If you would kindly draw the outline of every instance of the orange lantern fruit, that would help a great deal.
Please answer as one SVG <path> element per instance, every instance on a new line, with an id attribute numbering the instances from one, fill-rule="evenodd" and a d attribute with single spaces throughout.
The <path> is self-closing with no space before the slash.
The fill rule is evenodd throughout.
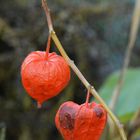
<path id="1" fill-rule="evenodd" d="M 107 114 L 102 105 L 98 104 L 94 102 L 90 103 L 85 103 L 81 105 L 79 105 L 71 101 L 68 101 L 61 105 L 56 115 L 55 120 L 56 126 L 62 135 L 64 139 L 65 140 L 99 140 L 103 131 L 104 130 L 107 118 Z"/>
<path id="2" fill-rule="evenodd" d="M 70 79 L 70 69 L 64 58 L 60 56 L 53 52 L 54 53 L 49 53 L 47 48 L 47 52 L 43 51 L 36 51 L 31 53 L 27 56 L 22 64 L 21 71 L 21 76 L 23 85 L 28 94 L 34 99 L 37 100 L 39 108 L 43 102 L 55 96 L 61 92 L 68 83 Z"/>

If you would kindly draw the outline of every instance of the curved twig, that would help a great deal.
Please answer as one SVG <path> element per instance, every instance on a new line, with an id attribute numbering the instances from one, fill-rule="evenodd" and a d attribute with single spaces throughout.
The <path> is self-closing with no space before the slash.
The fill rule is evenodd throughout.
<path id="1" fill-rule="evenodd" d="M 91 86 L 91 85 L 86 79 L 74 63 L 75 62 L 71 60 L 68 56 L 64 49 L 55 32 L 53 29 L 52 23 L 49 10 L 47 4 L 45 0 L 42 0 L 42 4 L 46 14 L 49 30 L 51 36 L 53 40 L 61 54 L 67 62 L 78 77 L 85 86 L 90 92 L 102 105 L 108 113 L 109 115 L 112 119 L 116 125 L 120 134 L 120 135 L 122 139 L 123 140 L 127 140 L 123 127 L 123 126 L 119 121 L 117 118 L 109 108 L 104 101 L 99 95 L 93 86 Z"/>

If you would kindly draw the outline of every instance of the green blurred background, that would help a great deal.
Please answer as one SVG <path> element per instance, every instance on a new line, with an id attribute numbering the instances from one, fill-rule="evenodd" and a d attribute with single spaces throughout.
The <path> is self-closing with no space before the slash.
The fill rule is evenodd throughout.
<path id="1" fill-rule="evenodd" d="M 36 102 L 27 95 L 21 84 L 20 70 L 21 64 L 24 59 L 30 51 L 41 50 L 45 50 L 48 33 L 48 29 L 45 15 L 41 5 L 41 0 L 0 0 L 0 140 L 63 140 L 55 127 L 54 120 L 55 114 L 61 104 L 65 101 L 72 100 L 80 104 L 85 101 L 86 94 L 86 90 L 75 74 L 71 71 L 71 80 L 69 84 L 61 94 L 43 104 L 42 109 L 37 109 Z M 110 100 L 112 92 L 116 83 L 119 73 L 111 74 L 121 69 L 127 44 L 128 43 L 130 27 L 135 3 L 135 0 L 66 0 L 48 0 L 48 4 L 50 8 L 55 30 L 69 56 L 73 59 L 78 67 L 89 82 L 93 84 L 108 104 Z M 139 113 L 140 103 L 140 38 L 140 33 L 139 31 L 134 49 L 133 50 L 130 65 L 131 69 L 128 70 L 126 77 L 125 83 L 115 109 L 115 112 L 124 124 L 129 140 L 140 140 L 140 115 L 136 119 L 135 115 Z M 51 51 L 55 51 L 59 53 L 53 42 L 51 46 Z M 102 140 L 110 140 L 105 136 L 103 136 Z M 137 125 L 132 127 L 131 122 L 135 122 Z M 120 140 L 118 138 L 112 140 Z"/>

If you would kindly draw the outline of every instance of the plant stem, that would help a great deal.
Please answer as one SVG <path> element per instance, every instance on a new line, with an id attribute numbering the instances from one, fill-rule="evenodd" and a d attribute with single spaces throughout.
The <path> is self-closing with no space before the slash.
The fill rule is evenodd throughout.
<path id="1" fill-rule="evenodd" d="M 88 106 L 90 95 L 90 89 L 88 89 L 87 94 L 86 101 L 85 104 L 87 108 Z"/>
<path id="2" fill-rule="evenodd" d="M 125 57 L 122 69 L 120 73 L 118 82 L 113 92 L 112 98 L 109 106 L 110 106 L 111 109 L 114 110 L 119 96 L 123 85 L 124 84 L 125 76 L 125 75 L 127 71 L 127 69 L 129 65 L 131 55 L 132 51 L 132 50 L 134 47 L 138 31 L 139 24 L 140 20 L 140 0 L 136 0 L 135 6 L 133 14 L 131 27 L 130 32 L 130 34 L 129 39 L 130 37 L 128 44 L 125 55 Z"/>
<path id="3" fill-rule="evenodd" d="M 49 52 L 50 48 L 51 37 L 49 33 L 48 40 L 46 50 L 46 59 L 48 59 Z"/>
<path id="4" fill-rule="evenodd" d="M 116 125 L 120 134 L 122 140 L 127 140 L 123 127 L 123 126 L 119 121 L 117 118 L 109 108 L 104 101 L 99 95 L 93 86 L 90 85 L 90 84 L 82 74 L 75 64 L 74 65 L 74 61 L 71 60 L 68 56 L 64 49 L 55 32 L 53 29 L 53 28 L 52 24 L 49 10 L 47 4 L 45 0 L 42 0 L 42 4 L 46 14 L 49 30 L 51 36 L 53 40 L 61 54 L 67 62 L 78 77 L 85 86 L 94 97 L 101 103 L 104 108 L 108 113 L 110 117 L 111 117 L 113 121 Z"/>
<path id="5" fill-rule="evenodd" d="M 42 6 L 44 9 L 47 19 L 47 21 L 50 33 L 53 29 L 53 26 L 50 14 L 50 9 L 49 9 L 47 4 L 46 1 L 47 0 L 42 0 Z"/>
<path id="6" fill-rule="evenodd" d="M 73 61 L 69 58 L 63 48 L 54 31 L 52 31 L 51 34 L 52 38 L 54 41 L 57 47 L 61 54 L 65 59 L 68 63 L 72 69 L 74 71 L 81 81 L 85 86 L 88 90 L 90 87 L 90 90 L 89 90 L 92 95 L 99 101 L 108 113 L 110 117 L 111 117 L 113 121 L 116 125 L 118 129 L 119 133 L 120 131 L 120 135 L 122 139 L 123 140 L 127 140 L 123 127 L 123 126 L 119 121 L 117 118 L 109 108 L 104 101 L 99 95 L 93 86 L 91 86 L 87 80 L 85 78 L 80 71 L 76 66 Z"/>

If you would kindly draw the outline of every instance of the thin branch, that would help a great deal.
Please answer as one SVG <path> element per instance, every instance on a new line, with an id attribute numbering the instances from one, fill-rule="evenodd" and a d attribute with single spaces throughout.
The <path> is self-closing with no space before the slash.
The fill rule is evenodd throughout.
<path id="1" fill-rule="evenodd" d="M 114 90 L 112 98 L 109 106 L 110 106 L 111 109 L 114 110 L 119 96 L 123 85 L 124 83 L 125 76 L 127 71 L 127 69 L 129 65 L 131 55 L 132 51 L 132 50 L 134 47 L 138 31 L 139 24 L 140 18 L 140 0 L 137 0 L 135 4 L 135 5 L 132 21 L 131 29 L 130 33 L 130 37 L 129 41 L 125 55 L 125 57 L 122 69 L 120 73 L 119 79 L 117 84 Z"/>
<path id="2" fill-rule="evenodd" d="M 119 121 L 117 118 L 112 112 L 101 97 L 99 95 L 93 86 L 90 85 L 90 84 L 82 74 L 75 64 L 74 65 L 74 61 L 73 61 L 69 58 L 62 45 L 52 27 L 52 26 L 49 25 L 49 30 L 52 38 L 57 47 L 61 54 L 67 62 L 78 77 L 85 86 L 89 91 L 102 105 L 108 113 L 110 117 L 111 117 L 113 121 L 116 125 L 120 134 L 122 140 L 127 140 L 123 127 L 123 126 Z M 46 1 L 44 0 L 42 0 L 43 4 L 41 5 L 45 5 L 43 7 L 45 11 L 47 19 L 47 21 L 49 21 L 48 24 L 53 23 L 50 20 L 51 20 L 49 11 L 47 5 Z"/>
<path id="3" fill-rule="evenodd" d="M 76 74 L 81 81 L 85 86 L 88 90 L 90 87 L 90 92 L 102 105 L 106 110 L 111 118 L 112 118 L 113 121 L 117 127 L 119 132 L 120 132 L 120 137 L 121 135 L 122 140 L 127 140 L 123 127 L 123 126 L 119 121 L 117 118 L 109 108 L 104 101 L 99 95 L 95 89 L 94 88 L 94 87 L 89 84 L 89 83 L 82 74 L 71 59 L 69 58 L 63 48 L 54 31 L 52 31 L 51 34 L 51 36 L 57 47 L 61 54 L 65 59 L 72 69 Z"/>
<path id="4" fill-rule="evenodd" d="M 90 89 L 88 89 L 86 99 L 86 101 L 85 104 L 87 108 L 89 104 L 90 94 Z"/>
<path id="5" fill-rule="evenodd" d="M 48 57 L 50 49 L 51 37 L 49 33 L 47 44 L 46 53 L 46 59 L 48 59 Z"/>
<path id="6" fill-rule="evenodd" d="M 42 0 L 42 6 L 44 9 L 47 19 L 49 31 L 51 33 L 52 30 L 53 32 L 53 26 L 50 14 L 50 9 L 49 9 L 47 4 L 45 0 Z"/>

